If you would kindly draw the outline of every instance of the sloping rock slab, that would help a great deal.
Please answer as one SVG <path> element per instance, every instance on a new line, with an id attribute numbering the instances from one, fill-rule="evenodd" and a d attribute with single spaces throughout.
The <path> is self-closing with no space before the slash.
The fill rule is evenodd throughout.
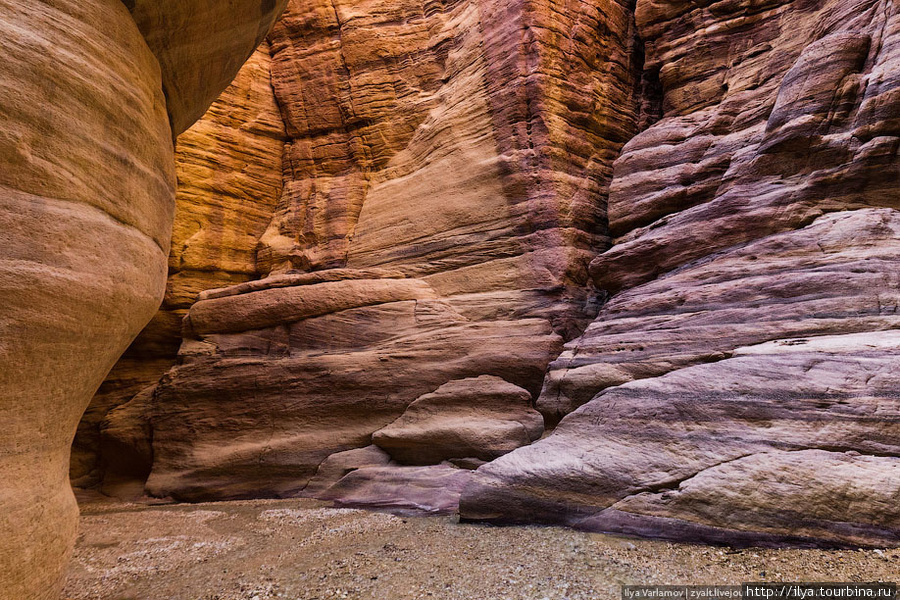
<path id="1" fill-rule="evenodd" d="M 779 341 L 736 350 L 733 359 L 679 370 L 661 377 L 633 382 L 605 391 L 566 418 L 551 436 L 481 467 L 461 497 L 461 517 L 488 521 L 560 523 L 588 529 L 713 542 L 746 543 L 796 543 L 855 546 L 900 544 L 900 481 L 896 477 L 900 456 L 900 332 L 890 331 Z"/>

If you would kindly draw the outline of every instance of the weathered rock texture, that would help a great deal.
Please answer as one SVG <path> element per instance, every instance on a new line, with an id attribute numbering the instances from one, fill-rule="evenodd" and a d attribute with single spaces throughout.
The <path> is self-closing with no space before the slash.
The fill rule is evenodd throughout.
<path id="1" fill-rule="evenodd" d="M 382 272 L 332 272 L 277 276 L 236 289 L 203 293 L 187 317 L 194 340 L 187 340 L 182 350 L 183 363 L 168 373 L 155 393 L 152 416 L 154 465 L 147 487 L 151 494 L 185 500 L 298 495 L 323 461 L 332 454 L 370 445 L 373 433 L 395 421 L 416 398 L 433 391 L 448 381 L 489 374 L 538 393 L 548 357 L 562 349 L 560 340 L 544 319 L 472 321 L 464 317 L 422 280 L 393 278 Z M 321 281 L 322 277 L 338 277 L 337 281 Z"/>
<path id="2" fill-rule="evenodd" d="M 442 415 L 436 412 L 427 428 L 433 441 L 448 436 L 466 416 L 463 403 L 481 424 L 470 423 L 462 457 L 439 444 L 415 457 L 382 434 L 380 438 L 401 463 L 433 467 L 446 458 L 485 460 L 538 438 L 543 425 L 531 407 L 549 363 L 598 310 L 588 283 L 587 265 L 606 244 L 605 198 L 615 155 L 639 127 L 640 64 L 632 14 L 626 3 L 573 3 L 565 7 L 520 1 L 406 2 L 323 2 L 293 3 L 271 37 L 273 86 L 285 121 L 284 192 L 257 249 L 263 280 L 203 293 L 186 320 L 181 364 L 167 374 L 152 397 L 153 469 L 146 488 L 151 494 L 189 500 L 301 494 L 327 457 L 371 445 L 374 434 L 400 419 L 412 402 L 451 383 L 491 375 L 517 391 L 499 404 L 495 380 L 479 380 Z M 435 469 L 412 471 L 395 464 L 397 481 L 415 481 L 432 490 L 444 478 L 457 495 L 461 474 L 446 478 Z M 345 494 L 372 498 L 369 488 Z M 352 488 L 347 481 L 330 492 Z"/>
<path id="3" fill-rule="evenodd" d="M 528 391 L 495 377 L 484 376 L 476 378 L 453 381 L 415 400 L 397 420 L 373 434 L 373 443 L 386 451 L 397 461 L 407 464 L 435 464 L 452 459 L 474 459 L 490 461 L 540 438 L 543 432 L 543 418 L 531 407 L 532 399 Z"/>
<path id="4" fill-rule="evenodd" d="M 485 0 L 317 1 L 294 3 L 269 39 L 271 82 L 284 125 L 283 186 L 276 205 L 264 204 L 252 226 L 225 224 L 256 248 L 253 268 L 231 270 L 229 258 L 202 250 L 208 269 L 240 275 L 200 294 L 185 320 L 179 362 L 160 382 L 108 416 L 109 442 L 153 463 L 146 491 L 183 500 L 310 495 L 355 505 L 444 511 L 460 503 L 463 518 L 567 524 L 584 528 L 705 541 L 859 545 L 900 543 L 897 472 L 897 373 L 900 104 L 900 15 L 892 3 L 875 0 L 754 0 L 740 2 Z M 185 183 L 202 187 L 227 169 L 192 173 Z M 268 145 L 283 136 L 274 124 L 263 135 Z M 553 431 L 534 444 L 543 429 L 531 401 Z"/>
<path id="5" fill-rule="evenodd" d="M 0 306 L 0 419 L 5 425 L 0 447 L 0 599 L 57 598 L 64 566 L 74 541 L 77 510 L 68 480 L 69 450 L 81 413 L 113 364 L 155 312 L 163 295 L 174 203 L 173 128 L 167 115 L 166 95 L 177 91 L 178 106 L 168 105 L 177 129 L 189 120 L 186 109 L 203 112 L 220 89 L 215 78 L 231 79 L 244 57 L 229 53 L 237 43 L 255 47 L 255 38 L 267 29 L 280 6 L 253 12 L 253 37 L 225 28 L 228 11 L 246 9 L 254 2 L 217 3 L 216 14 L 196 11 L 201 2 L 152 2 L 154 17 L 138 18 L 147 37 L 170 36 L 184 40 L 177 48 L 157 46 L 163 69 L 125 5 L 117 0 L 1 1 L 0 6 L 0 47 L 5 61 L 0 77 L 3 101 L 0 105 Z M 210 79 L 199 86 L 188 83 L 177 71 L 197 69 L 201 62 Z M 202 40 L 181 37 L 189 26 L 203 30 Z M 205 57 L 199 52 L 213 47 L 216 51 Z M 144 8 L 131 4 L 138 16 Z"/>
<path id="6" fill-rule="evenodd" d="M 142 460 L 121 461 L 121 446 L 105 434 L 111 430 L 106 420 L 109 413 L 155 383 L 175 364 L 182 337 L 182 320 L 201 291 L 244 282 L 260 277 L 256 267 L 256 244 L 269 223 L 282 189 L 283 125 L 270 82 L 270 59 L 268 45 L 263 44 L 206 114 L 204 118 L 179 137 L 176 146 L 177 189 L 173 232 L 169 255 L 168 282 L 162 308 L 118 362 L 91 403 L 81 423 L 73 446 L 71 476 L 75 486 L 89 487 L 109 478 L 107 489 L 126 478 L 146 480 L 150 464 Z"/>
<path id="7" fill-rule="evenodd" d="M 895 429 L 898 423 L 897 367 L 898 289 L 898 148 L 900 144 L 897 61 L 900 50 L 900 16 L 890 3 L 845 1 L 721 3 L 637 2 L 638 31 L 646 44 L 648 70 L 658 69 L 665 117 L 629 142 L 616 162 L 609 201 L 609 226 L 616 244 L 590 264 L 595 285 L 615 294 L 593 323 L 552 365 L 537 407 L 553 422 L 565 417 L 551 437 L 481 468 L 461 499 L 464 517 L 513 521 L 540 519 L 594 529 L 713 541 L 885 544 L 900 543 L 896 474 L 900 462 Z"/>

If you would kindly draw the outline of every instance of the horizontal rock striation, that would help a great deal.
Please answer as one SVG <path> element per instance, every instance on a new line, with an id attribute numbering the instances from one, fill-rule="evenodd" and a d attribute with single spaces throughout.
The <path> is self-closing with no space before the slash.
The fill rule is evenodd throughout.
<path id="1" fill-rule="evenodd" d="M 772 1 L 733 5 L 637 2 L 637 24 L 646 46 L 648 71 L 658 71 L 664 117 L 628 142 L 615 165 L 607 213 L 614 245 L 590 264 L 594 284 L 614 295 L 591 326 L 552 364 L 537 406 L 551 422 L 562 421 L 550 436 L 481 468 L 461 497 L 464 518 L 564 523 L 589 529 L 713 542 L 878 545 L 900 542 L 900 518 L 892 476 L 900 462 L 892 430 L 896 424 L 897 237 L 898 138 L 895 70 L 900 18 L 890 5 L 853 1 L 809 2 Z"/>
<path id="2" fill-rule="evenodd" d="M 461 511 L 468 518 L 556 522 L 589 529 L 691 540 L 750 544 L 784 543 L 811 544 L 823 542 L 848 546 L 897 544 L 900 521 L 896 511 L 898 455 L 897 430 L 900 425 L 896 348 L 900 335 L 894 331 L 779 341 L 735 350 L 732 358 L 610 388 L 564 419 L 550 438 L 483 466 L 463 495 Z"/>
<path id="3" fill-rule="evenodd" d="M 393 268 L 411 277 L 426 278 L 443 295 L 481 295 L 487 305 L 505 302 L 521 310 L 543 310 L 562 334 L 572 336 L 585 318 L 578 308 L 586 299 L 586 266 L 605 241 L 604 201 L 614 156 L 636 130 L 634 89 L 637 85 L 632 17 L 626 6 L 613 2 L 604 11 L 589 3 L 577 3 L 569 10 L 557 13 L 550 4 L 494 0 L 444 3 L 320 2 L 321 6 L 293 6 L 273 34 L 273 79 L 290 138 L 285 155 L 285 193 L 260 247 L 260 266 L 274 272 L 336 268 Z"/>
<path id="4" fill-rule="evenodd" d="M 391 510 L 453 511 L 459 503 L 463 519 L 557 523 L 594 530 L 723 543 L 882 545 L 898 543 L 896 360 L 900 247 L 898 77 L 900 18 L 892 4 L 868 0 L 753 0 L 746 2 L 471 0 L 402 2 L 292 1 L 284 19 L 232 89 L 181 142 L 180 195 L 167 306 L 141 344 L 166 339 L 168 354 L 139 353 L 119 365 L 107 385 L 118 408 L 90 426 L 116 456 L 132 456 L 152 495 L 189 500 L 305 495 Z M 200 97 L 221 64 L 166 90 L 176 130 L 181 94 Z M 161 41 L 150 43 L 163 65 L 179 66 L 178 45 Z M 178 363 L 154 386 L 134 395 L 171 364 L 174 341 L 181 342 Z M 106 486 L 135 487 L 116 471 Z"/>
<path id="5" fill-rule="evenodd" d="M 215 300 L 201 300 L 191 311 L 189 319 L 209 301 L 234 301 L 228 314 L 229 303 L 216 306 L 216 330 L 227 333 L 196 333 L 182 345 L 182 364 L 166 374 L 154 396 L 152 416 L 154 464 L 147 488 L 151 494 L 185 500 L 299 495 L 328 456 L 371 444 L 372 434 L 395 421 L 413 401 L 449 381 L 489 374 L 538 393 L 548 357 L 561 350 L 561 341 L 544 319 L 472 322 L 464 317 L 421 280 L 358 279 L 263 289 Z M 245 306 L 298 308 L 294 314 L 279 313 L 281 324 L 259 319 L 257 329 L 247 329 Z M 285 302 L 283 295 L 269 305 L 269 292 L 287 293 L 293 302 Z M 340 300 L 323 315 L 323 296 Z M 309 304 L 320 308 L 314 314 L 304 311 Z"/>
<path id="6" fill-rule="evenodd" d="M 77 509 L 68 478 L 71 444 L 81 414 L 111 368 L 156 311 L 163 296 L 174 209 L 173 133 L 180 132 L 228 83 L 277 15 L 277 2 L 239 16 L 237 3 L 206 2 L 213 13 L 200 10 L 201 2 L 121 2 L 117 0 L 1 0 L 0 5 L 0 47 L 5 61 L 0 77 L 3 100 L 0 110 L 0 337 L 0 416 L 4 424 L 0 455 L 0 599 L 57 599 L 75 536 Z M 227 20 L 253 28 L 252 35 L 228 26 Z M 195 71 L 203 82 L 189 81 Z"/>
<path id="7" fill-rule="evenodd" d="M 632 12 L 626 2 L 574 3 L 563 10 L 551 3 L 511 0 L 389 3 L 371 2 L 293 2 L 271 36 L 272 83 L 285 123 L 284 190 L 258 246 L 257 263 L 263 279 L 202 294 L 186 319 L 181 363 L 165 376 L 152 397 L 153 467 L 146 489 L 152 494 L 186 500 L 315 494 L 372 505 L 453 507 L 470 468 L 539 437 L 544 424 L 532 407 L 547 365 L 596 313 L 597 303 L 588 285 L 588 264 L 607 243 L 605 201 L 615 155 L 638 128 L 641 61 Z M 370 487 L 375 471 L 327 484 L 315 475 L 333 458 L 372 445 L 374 437 L 397 460 L 373 467 L 428 491 L 420 499 L 402 497 L 403 484 Z M 443 395 L 447 385 L 467 387 L 425 426 L 423 443 L 401 425 L 427 406 L 429 394 Z M 449 449 L 450 441 L 465 438 L 462 455 Z M 463 432 L 461 423 L 475 413 L 482 419 Z M 439 498 L 440 481 L 446 482 L 449 500 Z M 372 490 L 396 495 L 379 500 Z M 460 463 L 454 467 L 439 464 L 448 458 Z"/>
<path id="8" fill-rule="evenodd" d="M 74 485 L 82 487 L 100 486 L 106 493 L 118 493 L 118 486 L 127 482 L 125 495 L 132 495 L 136 483 L 145 481 L 151 465 L 146 460 L 120 461 L 121 446 L 106 435 L 110 413 L 153 385 L 175 364 L 182 337 L 182 321 L 202 290 L 241 283 L 258 277 L 255 256 L 258 239 L 265 230 L 281 192 L 284 128 L 272 90 L 268 47 L 264 44 L 251 58 L 201 121 L 177 139 L 176 150 L 177 189 L 173 230 L 168 263 L 169 276 L 162 308 L 126 351 L 101 386 L 82 419 L 72 449 L 70 476 Z M 129 410 L 122 414 L 145 415 L 145 411 Z M 132 427 L 147 429 L 148 424 L 135 422 Z"/>
<path id="9" fill-rule="evenodd" d="M 775 339 L 887 330 L 900 327 L 900 281 L 894 269 L 900 260 L 900 215 L 892 209 L 870 209 L 826 214 L 806 228 L 768 237 L 713 255 L 699 263 L 616 295 L 603 308 L 600 315 L 580 339 L 571 342 L 551 367 L 537 406 L 550 419 L 556 421 L 592 399 L 600 390 L 634 380 L 657 376 L 695 364 L 713 362 L 729 358 L 735 348 Z"/>

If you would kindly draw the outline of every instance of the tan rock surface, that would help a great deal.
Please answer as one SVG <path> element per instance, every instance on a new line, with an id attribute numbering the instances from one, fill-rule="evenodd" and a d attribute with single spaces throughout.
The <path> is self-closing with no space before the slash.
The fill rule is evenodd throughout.
<path id="1" fill-rule="evenodd" d="M 578 303 L 585 300 L 586 264 L 606 238 L 601 211 L 615 153 L 637 128 L 631 109 L 635 75 L 632 63 L 633 27 L 628 10 L 613 1 L 602 8 L 581 2 L 557 13 L 549 4 L 504 0 L 444 4 L 413 2 L 322 2 L 292 5 L 272 36 L 274 86 L 287 120 L 285 195 L 263 240 L 260 262 L 272 270 L 383 267 L 400 269 L 409 276 L 427 277 L 439 294 L 456 295 L 504 291 L 514 306 L 553 305 L 554 328 L 572 335 L 577 329 Z M 545 291 L 540 299 L 523 294 L 531 289 Z"/>
<path id="2" fill-rule="evenodd" d="M 167 374 L 154 397 L 152 414 L 154 465 L 147 487 L 149 494 L 187 500 L 299 495 L 329 456 L 371 444 L 371 435 L 397 419 L 414 400 L 450 381 L 489 373 L 535 392 L 539 389 L 548 356 L 558 353 L 562 342 L 544 319 L 476 322 L 467 320 L 420 281 L 348 279 L 341 282 L 310 283 L 225 297 L 220 300 L 240 300 L 269 291 L 287 292 L 303 306 L 303 295 L 319 300 L 323 293 L 343 301 L 332 314 L 303 316 L 263 329 L 221 334 L 197 334 L 197 339 L 186 340 L 181 352 L 184 363 Z M 371 294 L 356 293 L 377 282 L 406 282 L 425 297 L 399 300 L 387 296 L 374 305 Z M 217 322 L 222 330 L 235 331 L 234 323 L 245 323 L 243 313 L 222 311 Z M 346 305 L 356 299 L 358 306 Z"/>
<path id="3" fill-rule="evenodd" d="M 163 297 L 174 204 L 173 138 L 161 82 L 166 79 L 174 90 L 182 76 L 158 62 L 125 6 L 117 0 L 17 2 L 0 1 L 0 48 L 5 59 L 0 79 L 4 100 L 0 109 L 0 242 L 0 303 L 4 306 L 0 324 L 0 415 L 6 427 L 0 445 L 0 597 L 13 600 L 57 598 L 75 535 L 77 510 L 68 479 L 70 447 L 80 416 L 116 360 L 152 316 Z M 237 31 L 224 32 L 224 22 L 194 21 L 183 11 L 179 29 L 189 24 L 204 31 L 203 47 L 217 35 L 236 44 L 251 44 Z M 181 46 L 177 63 L 195 70 L 201 62 L 196 38 Z M 246 56 L 222 56 L 213 70 L 229 81 Z M 211 79 L 203 92 L 182 97 L 184 109 L 197 110 L 204 94 L 217 95 L 222 87 Z M 275 9 L 264 14 L 268 22 L 254 15 L 254 39 L 271 24 Z M 144 21 L 144 33 L 152 37 L 164 31 Z"/>
<path id="4" fill-rule="evenodd" d="M 255 258 L 257 244 L 268 223 L 283 186 L 281 170 L 284 129 L 270 82 L 270 56 L 265 43 L 253 56 L 200 122 L 180 136 L 176 144 L 176 173 L 178 183 L 172 239 L 169 256 L 169 277 L 163 306 L 109 374 L 82 419 L 73 445 L 71 476 L 75 486 L 88 487 L 99 484 L 106 476 L 118 480 L 129 475 L 125 462 L 105 453 L 101 430 L 107 414 L 159 380 L 175 364 L 182 337 L 182 321 L 201 291 L 235 284 L 258 277 Z M 140 429 L 148 424 L 133 423 Z"/>
<path id="5" fill-rule="evenodd" d="M 0 108 L 0 239 L 3 251 L 0 260 L 0 417 L 5 425 L 0 445 L 0 595 L 5 600 L 56 599 L 73 542 L 78 511 L 68 481 L 69 446 L 82 411 L 112 365 L 153 314 L 162 298 L 174 189 L 171 136 L 159 82 L 159 67 L 120 1 L 18 3 L 6 0 L 0 3 L 0 47 L 5 60 L 0 80 L 4 100 Z"/>

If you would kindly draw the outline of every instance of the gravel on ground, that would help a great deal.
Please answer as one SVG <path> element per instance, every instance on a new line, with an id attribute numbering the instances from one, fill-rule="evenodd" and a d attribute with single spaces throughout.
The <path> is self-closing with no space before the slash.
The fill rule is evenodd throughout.
<path id="1" fill-rule="evenodd" d="M 609 600 L 621 598 L 621 585 L 736 585 L 749 581 L 896 581 L 900 576 L 900 550 L 735 549 L 644 540 L 544 527 L 498 527 L 457 523 L 453 517 L 410 517 L 336 508 L 307 499 L 161 506 L 92 501 L 83 504 L 81 528 L 63 600 L 416 600 Z"/>

